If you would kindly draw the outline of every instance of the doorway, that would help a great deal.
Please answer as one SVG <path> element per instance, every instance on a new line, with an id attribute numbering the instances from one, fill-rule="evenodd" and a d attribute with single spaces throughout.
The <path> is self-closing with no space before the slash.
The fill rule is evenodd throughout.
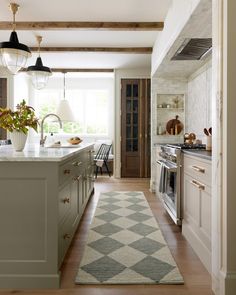
<path id="1" fill-rule="evenodd" d="M 121 79 L 121 177 L 129 177 L 146 178 L 150 177 L 150 79 Z"/>

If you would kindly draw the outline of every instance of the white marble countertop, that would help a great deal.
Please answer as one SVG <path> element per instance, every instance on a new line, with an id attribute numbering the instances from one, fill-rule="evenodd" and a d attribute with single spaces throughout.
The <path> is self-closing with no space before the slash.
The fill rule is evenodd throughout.
<path id="1" fill-rule="evenodd" d="M 0 162 L 11 161 L 17 161 L 21 162 L 30 161 L 38 161 L 42 162 L 45 161 L 49 162 L 51 161 L 55 162 L 59 162 L 71 157 L 75 155 L 81 151 L 89 147 L 93 147 L 93 143 L 88 143 L 86 144 L 82 143 L 77 146 L 69 147 L 51 148 L 45 147 L 41 147 L 37 144 L 33 145 L 26 145 L 23 151 L 22 152 L 18 152 L 14 151 L 13 146 L 11 145 L 0 146 Z"/>

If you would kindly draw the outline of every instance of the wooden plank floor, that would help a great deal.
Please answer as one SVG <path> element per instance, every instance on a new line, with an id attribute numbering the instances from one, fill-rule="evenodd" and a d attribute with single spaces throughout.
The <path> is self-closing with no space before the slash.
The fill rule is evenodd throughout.
<path id="1" fill-rule="evenodd" d="M 95 184 L 95 194 L 91 198 L 80 224 L 72 244 L 69 250 L 62 267 L 62 274 L 61 289 L 57 290 L 14 290 L 4 293 L 9 294 L 9 293 L 46 295 L 49 294 L 72 295 L 151 295 L 155 294 L 162 295 L 213 295 L 211 288 L 211 280 L 210 276 L 190 246 L 182 235 L 179 228 L 172 221 L 166 213 L 161 204 L 154 194 L 150 193 L 149 188 L 149 180 L 145 179 L 115 179 L 105 176 L 103 177 L 99 176 Z M 163 234 L 178 266 L 180 271 L 184 278 L 185 284 L 183 285 L 105 285 L 75 285 L 74 281 L 83 252 L 86 240 L 88 229 L 92 219 L 100 192 L 115 191 L 129 191 L 143 191 L 147 199 L 154 214 L 158 221 Z"/>

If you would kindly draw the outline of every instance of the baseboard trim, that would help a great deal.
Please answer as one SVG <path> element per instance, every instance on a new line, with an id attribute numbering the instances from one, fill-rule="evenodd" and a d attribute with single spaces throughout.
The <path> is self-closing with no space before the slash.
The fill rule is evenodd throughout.
<path id="1" fill-rule="evenodd" d="M 201 261 L 209 273 L 211 274 L 211 253 L 198 237 L 192 230 L 190 226 L 183 220 L 182 223 L 182 233 L 198 256 Z"/>
<path id="2" fill-rule="evenodd" d="M 0 283 L 1 289 L 52 289 L 59 288 L 60 286 L 60 274 L 49 274 L 45 275 L 0 275 Z"/>

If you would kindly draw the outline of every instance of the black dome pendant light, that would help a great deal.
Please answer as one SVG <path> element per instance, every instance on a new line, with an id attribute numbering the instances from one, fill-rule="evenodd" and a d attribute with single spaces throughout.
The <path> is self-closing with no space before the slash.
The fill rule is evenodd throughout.
<path id="1" fill-rule="evenodd" d="M 36 62 L 34 66 L 29 66 L 27 69 L 27 74 L 31 77 L 31 81 L 34 87 L 35 88 L 39 90 L 45 87 L 48 81 L 49 76 L 53 75 L 50 68 L 43 65 L 42 60 L 40 56 L 40 45 L 42 40 L 42 36 L 36 36 L 36 37 L 38 44 L 38 56 Z"/>
<path id="2" fill-rule="evenodd" d="M 13 31 L 11 32 L 10 39 L 9 41 L 3 42 L 0 43 L 0 53 L 2 60 L 3 65 L 8 68 L 8 69 L 12 74 L 16 74 L 21 68 L 25 66 L 27 60 L 31 55 L 30 49 L 25 45 L 19 42 L 17 34 L 15 31 L 16 28 L 15 17 L 19 7 L 19 5 L 15 3 L 11 3 L 10 2 L 9 7 L 13 14 Z"/>

